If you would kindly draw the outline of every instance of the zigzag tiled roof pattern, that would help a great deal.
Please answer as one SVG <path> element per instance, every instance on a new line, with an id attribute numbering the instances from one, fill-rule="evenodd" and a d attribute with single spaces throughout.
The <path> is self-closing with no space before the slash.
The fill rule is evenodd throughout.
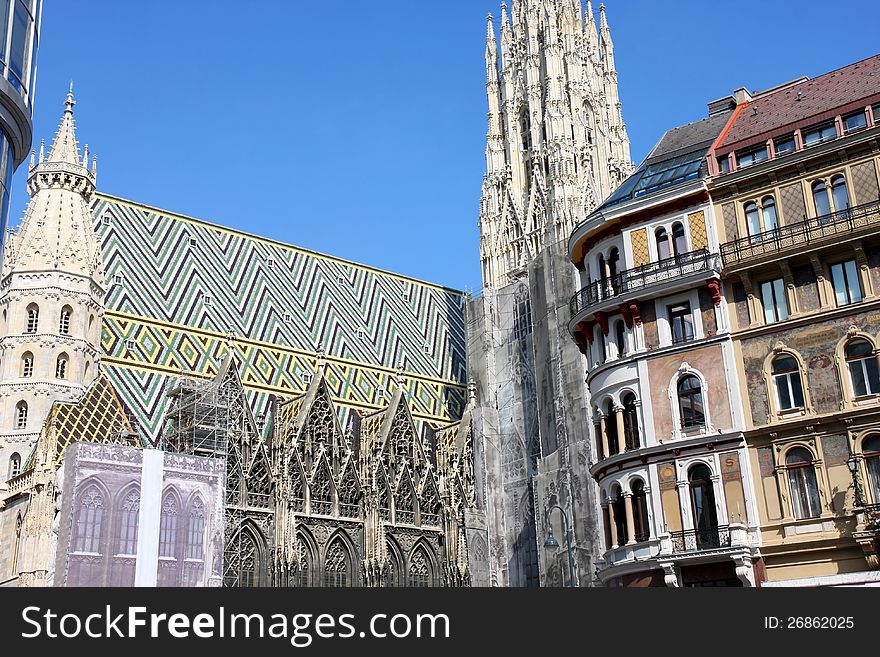
<path id="1" fill-rule="evenodd" d="M 404 384 L 416 419 L 441 425 L 459 418 L 464 405 L 465 389 L 464 293 L 103 194 L 96 194 L 92 207 L 95 230 L 102 249 L 108 290 L 102 340 L 104 369 L 139 420 L 141 431 L 154 441 L 158 436 L 167 401 L 164 395 L 169 376 L 182 375 L 213 379 L 232 340 L 244 358 L 241 375 L 256 416 L 269 410 L 268 392 L 291 398 L 303 393 L 320 360 L 326 363 L 326 379 L 343 413 L 343 427 L 349 423 L 351 408 L 371 412 L 387 404 L 382 390 L 390 390 L 395 376 Z"/>

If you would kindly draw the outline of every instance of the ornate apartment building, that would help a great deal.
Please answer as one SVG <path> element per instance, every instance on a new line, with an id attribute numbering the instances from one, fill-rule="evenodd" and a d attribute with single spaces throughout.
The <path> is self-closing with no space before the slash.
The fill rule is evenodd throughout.
<path id="1" fill-rule="evenodd" d="M 598 564 L 598 579 L 605 586 L 755 585 L 754 542 L 758 524 L 750 478 L 730 321 L 721 276 L 719 241 L 707 187 L 706 153 L 731 117 L 734 101 L 730 97 L 710 104 L 710 117 L 668 131 L 630 178 L 572 232 L 568 245 L 570 257 L 580 275 L 582 287 L 572 299 L 569 329 L 586 360 L 595 448 L 590 472 L 599 485 L 606 549 Z"/>
<path id="2" fill-rule="evenodd" d="M 627 132 L 622 119 L 611 35 L 603 4 L 596 17 L 589 1 L 584 14 L 579 0 L 514 0 L 510 9 L 502 3 L 499 40 L 491 16 L 488 21 L 486 56 L 488 109 L 487 162 L 480 207 L 480 255 L 483 268 L 483 291 L 468 307 L 469 371 L 476 384 L 474 423 L 478 457 L 485 473 L 479 488 L 487 500 L 492 583 L 505 587 L 560 583 L 570 577 L 585 585 L 593 578 L 598 508 L 589 480 L 590 445 L 587 431 L 587 393 L 576 351 L 565 328 L 566 305 L 577 286 L 564 251 L 569 232 L 631 172 Z M 563 573 L 564 554 L 551 554 L 541 547 L 548 527 L 545 509 L 557 503 L 574 529 L 576 573 Z M 557 535 L 563 536 L 561 516 L 551 516 Z"/>
<path id="3" fill-rule="evenodd" d="M 801 78 L 761 93 L 738 92 L 735 113 L 706 160 L 713 174 L 710 186 L 721 242 L 722 270 L 729 304 L 749 450 L 761 530 L 761 552 L 768 584 L 858 582 L 877 577 L 880 530 L 880 377 L 878 373 L 880 313 L 880 55 L 813 78 Z"/>

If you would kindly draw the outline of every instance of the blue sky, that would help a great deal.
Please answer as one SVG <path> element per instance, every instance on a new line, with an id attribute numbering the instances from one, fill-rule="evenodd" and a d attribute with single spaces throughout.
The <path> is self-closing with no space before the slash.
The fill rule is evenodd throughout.
<path id="1" fill-rule="evenodd" d="M 98 156 L 98 187 L 102 191 L 456 288 L 475 291 L 481 286 L 477 223 L 486 129 L 485 66 L 485 14 L 492 12 L 497 26 L 501 0 L 446 0 L 442 2 L 265 0 L 255 3 L 226 0 L 154 0 L 147 2 L 45 0 L 34 122 L 36 147 L 55 133 L 70 78 L 74 80 L 79 138 Z M 795 3 L 742 0 L 738 2 L 608 0 L 606 4 L 613 35 L 624 117 L 631 137 L 633 159 L 639 162 L 668 128 L 705 117 L 706 103 L 742 85 L 756 91 L 804 75 L 814 76 L 879 52 L 880 3 L 852 0 L 841 6 L 810 0 Z M 27 202 L 24 165 L 15 176 L 10 223 L 16 226 Z"/>

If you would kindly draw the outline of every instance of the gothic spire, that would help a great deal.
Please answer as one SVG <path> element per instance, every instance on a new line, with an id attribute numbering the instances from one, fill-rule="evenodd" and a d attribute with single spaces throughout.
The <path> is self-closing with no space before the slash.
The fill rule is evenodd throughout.
<path id="1" fill-rule="evenodd" d="M 75 124 L 73 114 L 73 109 L 76 103 L 73 96 L 72 82 L 65 103 L 65 107 L 59 127 L 49 153 L 48 162 L 61 162 L 81 166 L 79 158 L 78 147 L 75 131 Z"/>

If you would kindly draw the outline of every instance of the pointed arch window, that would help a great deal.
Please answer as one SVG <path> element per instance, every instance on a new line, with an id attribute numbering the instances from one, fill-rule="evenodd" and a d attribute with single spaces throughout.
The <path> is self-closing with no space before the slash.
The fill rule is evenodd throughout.
<path id="1" fill-rule="evenodd" d="M 66 379 L 68 372 L 69 358 L 66 353 L 61 353 L 63 354 L 59 355 L 56 361 L 56 370 L 55 374 L 57 379 Z"/>
<path id="2" fill-rule="evenodd" d="M 779 410 L 783 411 L 793 409 L 803 408 L 805 404 L 804 394 L 799 365 L 796 359 L 792 355 L 783 354 L 773 360 L 771 373 L 776 391 Z"/>
<path id="3" fill-rule="evenodd" d="M 240 535 L 238 541 L 239 545 L 238 558 L 239 560 L 237 572 L 238 578 L 238 586 L 243 587 L 255 587 L 260 585 L 261 581 L 260 575 L 261 569 L 261 556 L 254 535 L 249 531 L 243 530 Z"/>
<path id="4" fill-rule="evenodd" d="M 65 305 L 61 311 L 59 323 L 59 333 L 63 335 L 69 335 L 70 333 L 71 320 L 73 312 L 72 308 L 68 305 Z"/>
<path id="5" fill-rule="evenodd" d="M 172 558 L 176 557 L 176 553 L 179 507 L 177 499 L 175 495 L 169 492 L 165 495 L 163 499 L 160 518 L 159 541 L 159 556 Z"/>
<path id="6" fill-rule="evenodd" d="M 864 440 L 862 447 L 862 452 L 865 462 L 867 472 L 868 486 L 870 497 L 874 504 L 880 504 L 880 436 L 874 436 Z"/>
<path id="7" fill-rule="evenodd" d="M 29 334 L 33 334 L 37 333 L 39 326 L 39 308 L 37 304 L 33 303 L 27 307 L 26 314 L 26 328 L 25 332 Z"/>
<path id="8" fill-rule="evenodd" d="M 412 556 L 410 561 L 409 574 L 409 585 L 413 587 L 432 587 L 434 584 L 434 576 L 432 563 L 423 546 L 419 546 Z"/>
<path id="9" fill-rule="evenodd" d="M 631 485 L 635 541 L 642 542 L 649 540 L 650 536 L 650 532 L 648 512 L 647 495 L 644 482 L 639 479 L 635 479 Z"/>
<path id="10" fill-rule="evenodd" d="M 8 478 L 10 479 L 20 474 L 21 470 L 21 455 L 17 452 L 12 452 L 14 453 L 10 456 L 8 472 Z"/>
<path id="11" fill-rule="evenodd" d="M 15 423 L 15 430 L 27 429 L 28 411 L 28 406 L 26 402 L 22 400 L 16 404 Z"/>
<path id="12" fill-rule="evenodd" d="M 205 508 L 203 502 L 200 497 L 196 497 L 190 506 L 186 558 L 200 560 L 204 558 Z"/>
<path id="13" fill-rule="evenodd" d="M 813 456 L 807 449 L 799 447 L 789 451 L 785 460 L 791 494 L 792 511 L 796 519 L 817 518 L 821 512 L 820 499 L 815 468 L 813 462 Z"/>
<path id="14" fill-rule="evenodd" d="M 694 375 L 687 375 L 679 380 L 677 387 L 677 392 L 680 416 L 681 429 L 688 429 L 705 426 L 706 422 L 702 386 L 699 378 Z"/>
<path id="15" fill-rule="evenodd" d="M 93 484 L 88 487 L 80 497 L 76 530 L 75 548 L 77 552 L 100 553 L 104 504 L 104 498 L 99 488 Z"/>
<path id="16" fill-rule="evenodd" d="M 118 549 L 120 554 L 129 555 L 137 555 L 137 543 L 139 515 L 140 492 L 136 489 L 129 491 L 122 500 L 120 510 L 120 536 Z"/>
<path id="17" fill-rule="evenodd" d="M 29 378 L 33 376 L 34 368 L 34 357 L 32 352 L 27 351 L 22 355 L 21 366 L 21 374 L 22 378 Z"/>
<path id="18" fill-rule="evenodd" d="M 314 558 L 310 544 L 302 534 L 298 533 L 296 539 L 296 562 L 291 584 L 292 586 L 301 588 L 310 587 L 315 585 Z"/>
<path id="19" fill-rule="evenodd" d="M 340 540 L 335 540 L 327 550 L 325 557 L 324 570 L 324 586 L 341 588 L 351 586 L 351 575 L 350 558 L 348 552 L 343 546 Z"/>
<path id="20" fill-rule="evenodd" d="M 880 393 L 880 371 L 878 371 L 878 360 L 873 347 L 867 340 L 857 339 L 849 342 L 846 347 L 845 354 L 853 395 L 857 397 Z"/>

